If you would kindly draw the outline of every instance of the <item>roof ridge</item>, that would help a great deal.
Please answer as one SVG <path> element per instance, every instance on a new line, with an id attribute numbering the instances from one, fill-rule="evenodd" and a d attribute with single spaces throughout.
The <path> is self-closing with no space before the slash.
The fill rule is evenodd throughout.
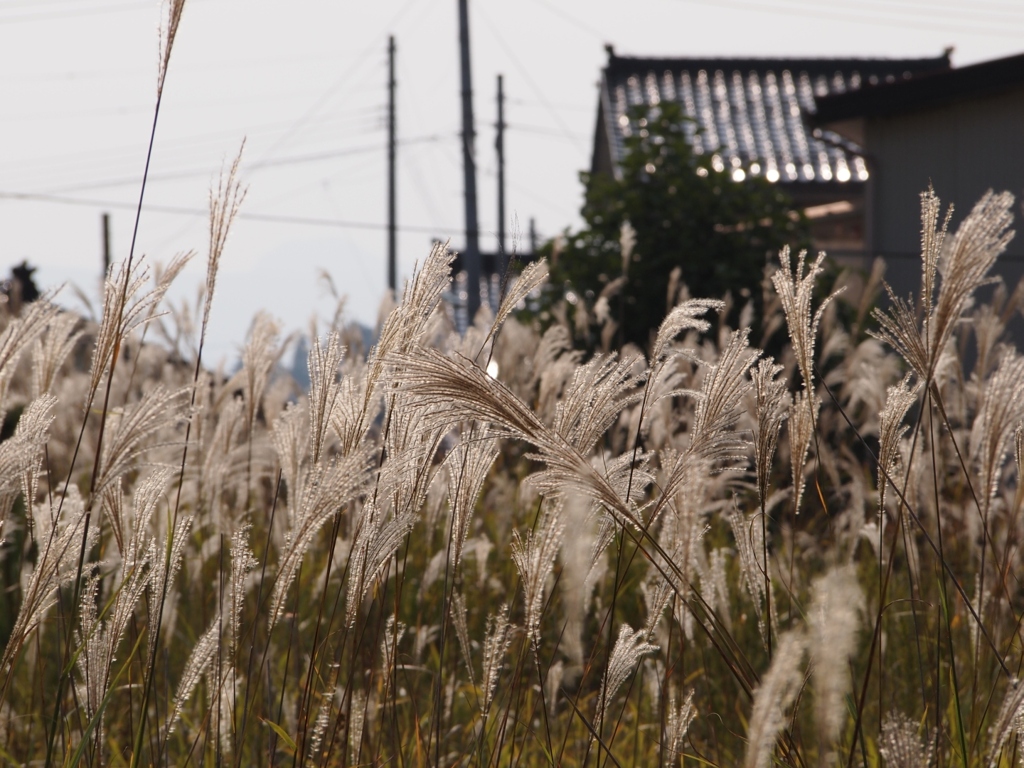
<path id="1" fill-rule="evenodd" d="M 948 58 L 945 54 L 933 57 L 892 57 L 808 56 L 684 56 L 625 56 L 613 53 L 613 59 L 621 61 L 701 61 L 710 60 L 763 61 L 767 62 L 784 61 L 798 61 L 831 62 L 835 61 L 868 62 L 884 62 L 882 63 L 909 61 L 923 62 L 935 62 L 944 60 Z"/>
<path id="2" fill-rule="evenodd" d="M 662 69 L 672 71 L 699 69 L 741 70 L 746 69 L 771 71 L 785 69 L 812 70 L 849 70 L 872 69 L 893 72 L 904 70 L 916 75 L 928 72 L 943 72 L 952 68 L 942 59 L 832 59 L 762 58 L 727 58 L 723 57 L 659 59 L 655 58 L 629 58 L 621 59 L 617 58 L 604 68 L 605 72 L 617 74 L 640 74 L 640 70 Z"/>
<path id="3" fill-rule="evenodd" d="M 903 64 L 932 65 L 944 65 L 951 68 L 951 48 L 936 56 L 928 57 L 873 57 L 851 56 L 720 56 L 716 55 L 705 56 L 621 55 L 615 52 L 613 46 L 607 45 L 606 49 L 608 56 L 608 64 L 606 68 L 618 63 L 626 66 L 643 62 L 656 62 L 676 65 L 694 62 L 754 62 L 766 64 L 800 63 L 826 65 L 839 63 L 884 65 Z"/>

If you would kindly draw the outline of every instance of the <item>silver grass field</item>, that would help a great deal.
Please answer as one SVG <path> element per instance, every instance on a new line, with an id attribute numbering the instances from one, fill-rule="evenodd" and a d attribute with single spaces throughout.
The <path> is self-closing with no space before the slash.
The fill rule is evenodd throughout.
<path id="1" fill-rule="evenodd" d="M 435 247 L 384 314 L 370 350 L 340 314 L 311 344 L 307 393 L 277 368 L 286 341 L 268 314 L 254 318 L 236 373 L 208 369 L 202 356 L 221 256 L 244 195 L 237 158 L 211 192 L 207 278 L 191 308 L 164 300 L 192 253 L 161 267 L 133 256 L 108 274 L 102 308 L 91 319 L 59 308 L 55 294 L 0 310 L 0 760 L 11 765 L 74 766 L 734 766 L 997 767 L 1024 764 L 1024 585 L 1024 489 L 1024 360 L 1006 330 L 1024 304 L 1024 286 L 1005 286 L 990 274 L 1011 237 L 1013 196 L 991 193 L 954 219 L 930 189 L 921 196 L 921 291 L 907 298 L 890 291 L 880 261 L 869 275 L 825 270 L 827 257 L 783 252 L 765 272 L 763 318 L 718 297 L 694 298 L 674 279 L 666 318 L 648 348 L 586 355 L 572 347 L 572 329 L 557 320 L 545 327 L 518 312 L 547 281 L 542 261 L 508 275 L 500 307 L 457 334 L 445 301 L 453 254 Z M 164 24 L 154 127 L 184 3 L 175 1 Z"/>

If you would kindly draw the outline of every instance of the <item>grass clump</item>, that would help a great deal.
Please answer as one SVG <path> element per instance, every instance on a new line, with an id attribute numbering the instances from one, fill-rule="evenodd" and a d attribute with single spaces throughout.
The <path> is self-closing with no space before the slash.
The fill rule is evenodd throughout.
<path id="1" fill-rule="evenodd" d="M 112 276 L 100 324 L 74 320 L 47 297 L 4 319 L 3 409 L 21 416 L 0 449 L 4 468 L 2 722 L 7 760 L 119 763 L 512 765 L 524 764 L 897 765 L 1002 765 L 1014 756 L 1020 712 L 1019 467 L 1024 430 L 1018 352 L 1000 340 L 1012 298 L 971 305 L 988 272 L 954 260 L 992 261 L 1007 241 L 1009 197 L 987 196 L 961 225 L 950 249 L 923 256 L 924 279 L 939 295 L 876 310 L 876 335 L 857 334 L 838 322 L 838 301 L 812 306 L 817 265 L 786 256 L 765 289 L 781 296 L 763 324 L 789 326 L 791 342 L 777 363 L 749 344 L 749 329 L 711 325 L 723 303 L 686 299 L 669 313 L 648 357 L 634 349 L 582 360 L 558 325 L 540 335 L 509 310 L 545 278 L 542 264 L 524 273 L 496 314 L 457 336 L 442 302 L 452 256 L 438 246 L 414 276 L 367 356 L 347 355 L 341 326 L 311 345 L 307 394 L 270 375 L 282 344 L 270 319 L 258 316 L 234 376 L 212 375 L 200 365 L 203 318 L 161 317 L 157 309 L 176 267 L 147 289 L 144 264 Z M 153 322 L 180 344 L 172 350 L 142 341 Z M 924 195 L 925 245 L 944 236 L 928 232 L 936 202 Z M 212 209 L 240 196 L 232 179 Z M 970 370 L 961 350 L 974 344 Z M 74 351 L 92 347 L 90 364 Z"/>

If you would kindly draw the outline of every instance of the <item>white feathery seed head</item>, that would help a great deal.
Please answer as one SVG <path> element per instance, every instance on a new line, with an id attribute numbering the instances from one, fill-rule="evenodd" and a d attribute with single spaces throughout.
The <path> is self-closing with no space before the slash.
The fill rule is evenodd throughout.
<path id="1" fill-rule="evenodd" d="M 487 335 L 485 343 L 495 335 L 507 318 L 526 297 L 548 280 L 548 267 L 545 259 L 540 259 L 527 265 L 513 282 L 503 298 L 499 306 L 490 330 Z"/>
<path id="2" fill-rule="evenodd" d="M 481 702 L 481 710 L 484 716 L 489 712 L 500 673 L 511 642 L 511 632 L 514 627 L 509 620 L 509 604 L 503 604 L 496 614 L 488 616 L 483 648 L 482 681 L 483 694 Z"/>
<path id="3" fill-rule="evenodd" d="M 351 719 L 349 729 L 350 764 L 357 766 L 360 762 L 359 757 L 367 716 L 366 709 L 370 706 L 365 693 L 361 690 L 354 690 L 351 696 Z"/>
<path id="4" fill-rule="evenodd" d="M 844 566 L 830 571 L 815 582 L 812 589 L 813 597 L 808 616 L 809 642 L 815 698 L 815 714 L 818 728 L 820 749 L 831 751 L 847 714 L 844 698 L 850 683 L 849 660 L 856 649 L 857 635 L 865 602 L 853 566 Z"/>
<path id="5" fill-rule="evenodd" d="M 783 422 L 788 416 L 789 395 L 786 386 L 786 381 L 777 377 L 784 367 L 775 363 L 774 359 L 767 357 L 760 360 L 757 366 L 751 369 L 751 377 L 755 394 L 757 428 L 754 444 L 755 465 L 759 498 L 763 507 L 768 501 L 770 475 Z"/>
<path id="6" fill-rule="evenodd" d="M 209 194 L 209 236 L 207 270 L 204 291 L 204 304 L 201 323 L 201 341 L 205 340 L 220 263 L 231 227 L 247 194 L 247 187 L 243 187 L 238 179 L 239 168 L 245 147 L 244 139 L 226 174 L 222 170 L 215 190 L 212 185 Z"/>
<path id="7" fill-rule="evenodd" d="M 62 366 L 82 335 L 82 331 L 78 329 L 81 322 L 79 317 L 71 312 L 64 312 L 59 314 L 50 321 L 43 336 L 35 341 L 34 352 L 32 356 L 33 371 L 32 380 L 32 397 L 37 398 L 44 394 L 52 392 Z"/>
<path id="8" fill-rule="evenodd" d="M 268 629 L 272 629 L 281 615 L 288 590 L 295 577 L 302 559 L 322 526 L 346 505 L 356 499 L 371 480 L 366 470 L 370 457 L 363 451 L 358 451 L 353 455 L 343 456 L 333 461 L 325 468 L 317 467 L 306 483 L 302 497 L 296 502 L 294 518 L 286 536 L 285 545 L 279 561 L 277 578 L 274 584 L 268 616 Z"/>
<path id="9" fill-rule="evenodd" d="M 988 768 L 998 768 L 1001 751 L 1014 732 L 1021 733 L 1024 716 L 1024 682 L 1016 678 L 1009 680 L 1003 701 L 997 716 L 989 731 L 989 742 L 987 751 L 988 761 Z"/>
<path id="10" fill-rule="evenodd" d="M 471 645 L 468 626 L 467 611 L 465 600 L 461 592 L 454 591 L 452 597 L 452 608 L 451 613 L 460 647 L 470 680 L 470 684 L 475 686 L 475 675 L 472 660 Z"/>
<path id="11" fill-rule="evenodd" d="M 512 558 L 521 576 L 525 608 L 525 628 L 528 638 L 535 641 L 539 638 L 540 623 L 545 593 L 545 585 L 552 571 L 555 559 L 560 548 L 564 527 L 558 510 L 553 511 L 549 509 L 545 511 L 535 530 L 528 530 L 522 537 L 517 531 L 513 531 L 511 549 Z"/>
<path id="12" fill-rule="evenodd" d="M 983 516 L 987 519 L 992 503 L 999 493 L 1002 468 L 1017 426 L 1024 420 L 1024 356 L 1008 351 L 1002 358 L 996 371 L 985 381 L 981 405 L 974 419 L 970 435 L 970 454 L 977 467 L 980 479 L 978 488 Z"/>
<path id="13" fill-rule="evenodd" d="M 842 289 L 830 295 L 811 313 L 815 280 L 823 272 L 824 252 L 819 253 L 815 261 L 808 266 L 806 262 L 806 251 L 801 251 L 795 261 L 795 269 L 788 247 L 784 247 L 780 253 L 781 268 L 774 273 L 772 280 L 785 314 L 791 342 L 806 391 L 813 391 L 814 348 L 817 332 L 824 310 Z"/>
<path id="14" fill-rule="evenodd" d="M 210 626 L 195 644 L 180 678 L 173 702 L 172 708 L 165 727 L 165 733 L 169 734 L 173 732 L 179 716 L 183 708 L 187 703 L 199 682 L 208 671 L 217 656 L 220 649 L 219 632 L 220 615 L 216 615 L 213 619 Z"/>
<path id="15" fill-rule="evenodd" d="M 927 737 L 922 743 L 919 733 L 919 725 L 901 712 L 889 712 L 883 719 L 878 749 L 886 768 L 930 768 L 934 756 L 935 740 Z"/>
<path id="16" fill-rule="evenodd" d="M 920 387 L 910 387 L 910 373 L 901 382 L 888 388 L 886 403 L 880 415 L 879 427 L 878 481 L 880 514 L 884 512 L 886 491 L 888 484 L 887 475 L 891 477 L 899 459 L 899 444 L 909 427 L 903 423 L 907 413 L 916 401 Z"/>
<path id="17" fill-rule="evenodd" d="M 338 692 L 337 687 L 333 687 L 323 693 L 318 711 L 310 737 L 308 760 L 313 763 L 320 751 L 333 708 L 334 702 Z"/>
<path id="18" fill-rule="evenodd" d="M 804 492 L 806 480 L 804 472 L 809 451 L 813 441 L 814 430 L 821 401 L 814 395 L 809 396 L 805 390 L 798 393 L 790 409 L 789 425 L 790 452 L 793 488 L 794 509 L 799 513 Z"/>
<path id="19" fill-rule="evenodd" d="M 672 689 L 669 695 L 669 705 L 665 728 L 665 738 L 662 745 L 662 764 L 667 767 L 676 765 L 682 750 L 685 737 L 690 725 L 696 716 L 697 711 L 693 701 L 694 691 L 690 688 L 682 702 L 678 702 L 676 690 Z"/>
<path id="20" fill-rule="evenodd" d="M 673 308 L 666 316 L 659 327 L 652 350 L 651 357 L 652 364 L 657 363 L 667 353 L 669 344 L 683 331 L 693 330 L 703 334 L 711 328 L 711 323 L 702 317 L 710 310 L 721 312 L 725 308 L 725 304 L 722 300 L 702 299 L 688 299 Z"/>
<path id="21" fill-rule="evenodd" d="M 764 541 L 762 523 L 760 516 L 745 516 L 734 504 L 728 515 L 728 520 L 733 533 L 739 559 L 742 582 L 756 610 L 759 632 L 767 649 L 769 627 L 765 621 L 767 610 L 767 602 L 771 597 L 766 591 L 766 586 L 763 565 Z"/>
<path id="22" fill-rule="evenodd" d="M 646 631 L 641 629 L 634 632 L 628 624 L 624 623 L 620 627 L 618 637 L 611 653 L 598 701 L 598 709 L 594 722 L 595 730 L 599 731 L 604 721 L 613 698 L 635 669 L 643 657 L 658 650 L 658 647 L 646 641 Z"/>
<path id="23" fill-rule="evenodd" d="M 326 348 L 322 346 L 319 338 L 314 338 L 308 357 L 308 371 L 310 379 L 309 402 L 311 463 L 315 464 L 320 462 L 326 443 L 328 430 L 340 390 L 338 376 L 344 352 L 339 335 L 334 331 L 328 336 Z"/>
<path id="24" fill-rule="evenodd" d="M 451 519 L 451 538 L 449 550 L 449 561 L 453 573 L 457 572 L 461 562 L 475 507 L 488 474 L 499 453 L 497 440 L 488 437 L 486 432 L 479 434 L 475 431 L 470 431 L 465 442 L 456 447 L 446 459 L 449 476 L 449 499 Z"/>
<path id="25" fill-rule="evenodd" d="M 801 668 L 807 642 L 806 637 L 802 630 L 796 629 L 785 633 L 778 638 L 771 664 L 755 693 L 747 734 L 748 743 L 743 765 L 747 768 L 769 768 L 778 734 L 786 726 L 788 710 L 795 700 L 804 680 L 804 676 Z"/>

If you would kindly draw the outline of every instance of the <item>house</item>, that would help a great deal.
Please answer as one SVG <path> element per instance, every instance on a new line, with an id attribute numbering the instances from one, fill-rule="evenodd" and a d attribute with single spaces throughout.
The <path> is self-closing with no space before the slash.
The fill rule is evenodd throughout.
<path id="1" fill-rule="evenodd" d="M 863 252 L 866 257 L 883 256 L 887 261 L 887 278 L 901 296 L 917 288 L 920 280 L 919 193 L 931 184 L 942 201 L 955 205 L 954 227 L 988 189 L 1009 190 L 1020 199 L 1024 191 L 1024 54 L 953 69 L 921 72 L 908 79 L 817 99 L 817 110 L 808 116 L 808 127 L 837 135 L 860 146 L 869 174 L 865 191 Z M 1024 237 L 1014 238 L 995 269 L 1012 290 L 1024 272 Z"/>
<path id="2" fill-rule="evenodd" d="M 665 99 L 679 102 L 690 121 L 684 126 L 696 154 L 712 154 L 712 165 L 721 170 L 731 168 L 735 178 L 757 174 L 784 188 L 811 219 L 811 232 L 816 245 L 838 255 L 864 253 L 864 197 L 873 172 L 857 139 L 830 127 L 812 127 L 806 118 L 816 112 L 820 100 L 950 71 L 949 50 L 939 57 L 922 59 L 674 58 L 619 57 L 609 45 L 608 62 L 602 73 L 591 172 L 618 175 L 626 137 L 638 129 L 630 117 L 630 110 L 637 105 L 655 107 Z"/>

